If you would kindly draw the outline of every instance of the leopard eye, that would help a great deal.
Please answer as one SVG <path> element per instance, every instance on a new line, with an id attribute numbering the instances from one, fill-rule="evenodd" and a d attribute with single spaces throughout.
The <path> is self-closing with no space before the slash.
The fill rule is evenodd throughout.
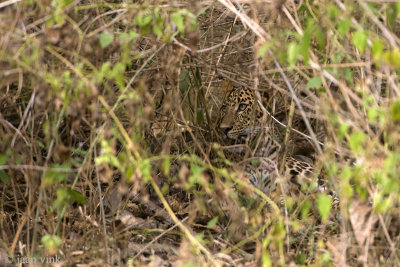
<path id="1" fill-rule="evenodd" d="M 221 110 L 222 112 L 226 112 L 226 106 L 225 105 L 221 107 Z"/>
<path id="2" fill-rule="evenodd" d="M 242 111 L 249 105 L 247 104 L 240 104 L 239 106 L 239 110 Z"/>

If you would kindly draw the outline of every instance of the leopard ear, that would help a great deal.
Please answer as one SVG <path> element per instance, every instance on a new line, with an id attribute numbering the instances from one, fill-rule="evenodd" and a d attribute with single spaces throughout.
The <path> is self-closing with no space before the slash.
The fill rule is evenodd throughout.
<path id="1" fill-rule="evenodd" d="M 232 90 L 233 86 L 232 82 L 228 80 L 223 80 L 221 83 L 221 87 L 220 85 L 221 90 L 225 93 L 225 95 Z"/>

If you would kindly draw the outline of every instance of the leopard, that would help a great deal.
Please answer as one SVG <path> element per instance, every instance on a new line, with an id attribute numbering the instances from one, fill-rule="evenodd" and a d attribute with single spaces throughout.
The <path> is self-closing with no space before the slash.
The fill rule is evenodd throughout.
<path id="1" fill-rule="evenodd" d="M 264 193 L 269 194 L 276 190 L 278 182 L 280 165 L 280 158 L 283 153 L 282 147 L 272 132 L 273 127 L 267 121 L 268 116 L 261 107 L 261 103 L 258 102 L 254 90 L 244 86 L 232 86 L 226 91 L 224 99 L 220 107 L 219 112 L 217 125 L 224 138 L 234 142 L 234 153 L 242 155 L 242 166 L 244 170 L 245 176 L 252 185 L 261 189 Z M 305 184 L 309 190 L 314 191 L 321 187 L 321 180 L 315 178 L 315 169 L 311 163 L 297 159 L 291 156 L 287 156 L 284 161 L 283 176 L 286 180 L 282 183 L 285 191 L 289 192 L 298 191 L 304 192 Z"/>

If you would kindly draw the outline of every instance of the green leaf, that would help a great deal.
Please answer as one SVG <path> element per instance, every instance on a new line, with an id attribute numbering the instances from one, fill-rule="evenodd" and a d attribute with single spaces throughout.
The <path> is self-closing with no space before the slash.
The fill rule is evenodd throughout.
<path id="1" fill-rule="evenodd" d="M 368 120 L 372 122 L 377 122 L 378 114 L 379 116 L 379 111 L 378 109 L 374 107 L 371 107 L 367 109 L 367 112 Z"/>
<path id="2" fill-rule="evenodd" d="M 278 241 L 279 240 L 283 240 L 285 238 L 286 234 L 285 228 L 283 224 L 281 223 L 277 223 L 279 224 L 274 225 L 272 230 L 272 234 L 274 238 Z"/>
<path id="3" fill-rule="evenodd" d="M 184 32 L 184 18 L 181 12 L 176 12 L 172 14 L 172 19 L 176 26 L 178 31 L 180 32 Z"/>
<path id="4" fill-rule="evenodd" d="M 352 151 L 359 151 L 363 149 L 363 145 L 366 139 L 366 136 L 364 132 L 360 131 L 356 131 L 356 132 L 351 134 L 349 138 L 349 145 Z"/>
<path id="5" fill-rule="evenodd" d="M 302 220 L 304 220 L 308 218 L 310 211 L 312 207 L 312 203 L 308 200 L 306 200 L 301 206 L 301 216 Z"/>
<path id="6" fill-rule="evenodd" d="M 137 36 L 139 34 L 133 31 L 128 32 L 130 33 L 125 33 L 125 32 L 120 34 L 120 37 L 121 41 L 126 42 L 133 41 Z"/>
<path id="7" fill-rule="evenodd" d="M 143 26 L 147 26 L 148 25 L 152 22 L 153 18 L 152 15 L 148 15 L 144 17 L 142 23 L 143 21 Z"/>
<path id="8" fill-rule="evenodd" d="M 168 194 L 169 190 L 169 185 L 168 183 L 164 183 L 162 187 L 161 186 L 161 191 L 164 196 L 166 196 Z"/>
<path id="9" fill-rule="evenodd" d="M 202 167 L 197 165 L 193 163 L 190 165 L 190 169 L 191 171 L 193 176 L 200 178 L 201 173 L 203 172 L 203 168 Z"/>
<path id="10" fill-rule="evenodd" d="M 299 45 L 298 46 L 298 53 L 303 56 L 303 60 L 304 62 L 308 62 L 309 58 L 309 50 L 311 42 L 311 33 L 305 32 L 303 36 Z"/>
<path id="11" fill-rule="evenodd" d="M 189 261 L 184 263 L 183 262 L 182 267 L 195 267 L 198 265 L 192 262 L 193 261 Z"/>
<path id="12" fill-rule="evenodd" d="M 306 86 L 307 89 L 319 87 L 322 83 L 322 81 L 321 77 L 317 76 L 318 77 L 314 77 L 309 80 Z"/>
<path id="13" fill-rule="evenodd" d="M 349 84 L 353 84 L 354 80 L 353 74 L 354 75 L 351 69 L 349 68 L 344 68 L 344 75 L 345 79 Z"/>
<path id="14" fill-rule="evenodd" d="M 379 64 L 382 57 L 384 46 L 383 42 L 382 41 L 378 39 L 379 40 L 374 40 L 372 44 L 372 49 L 371 47 L 373 57 L 375 61 Z"/>
<path id="15" fill-rule="evenodd" d="M 268 43 L 263 43 L 259 49 L 257 51 L 257 58 L 261 58 L 264 57 L 268 50 L 270 46 L 270 44 Z"/>
<path id="16" fill-rule="evenodd" d="M 148 159 L 141 161 L 138 167 L 141 173 L 143 178 L 146 182 L 149 181 L 149 180 L 151 176 L 151 164 L 149 160 Z"/>
<path id="17" fill-rule="evenodd" d="M 64 182 L 67 179 L 68 175 L 65 171 L 57 170 L 60 169 L 70 169 L 70 166 L 67 164 L 63 165 L 53 164 L 49 170 L 46 173 L 44 177 L 44 181 L 46 185 L 51 185 Z"/>
<path id="18" fill-rule="evenodd" d="M 396 101 L 392 103 L 390 109 L 390 114 L 393 121 L 395 121 L 400 120 L 400 105 L 399 101 Z"/>
<path id="19" fill-rule="evenodd" d="M 353 173 L 353 169 L 349 167 L 345 167 L 340 174 L 340 180 L 339 178 L 340 184 L 340 196 L 345 198 L 350 199 L 352 196 L 354 191 L 353 187 L 350 182 L 351 177 L 352 179 Z M 356 173 L 355 170 L 354 173 Z"/>
<path id="20" fill-rule="evenodd" d="M 103 163 L 106 163 L 118 168 L 122 167 L 121 166 L 119 161 L 118 158 L 110 153 L 106 153 L 106 154 L 99 156 L 95 159 L 96 164 L 99 165 Z"/>
<path id="21" fill-rule="evenodd" d="M 269 267 L 267 266 L 272 266 L 272 261 L 267 250 L 265 249 L 263 249 L 262 252 L 262 266 Z"/>
<path id="22" fill-rule="evenodd" d="M 64 24 L 65 22 L 65 15 L 63 11 L 62 12 L 62 8 L 58 7 L 59 8 L 56 8 L 53 14 L 54 21 L 60 26 Z"/>
<path id="23" fill-rule="evenodd" d="M 338 29 L 337 29 L 339 33 L 340 37 L 344 38 L 342 37 L 346 34 L 347 34 L 350 29 L 350 25 L 351 23 L 349 19 L 344 19 L 339 22 Z"/>
<path id="24" fill-rule="evenodd" d="M 326 43 L 325 33 L 320 26 L 317 26 L 317 28 L 314 33 L 314 35 L 316 39 L 319 49 L 321 49 L 321 50 L 325 47 Z"/>
<path id="25" fill-rule="evenodd" d="M 157 19 L 154 25 L 153 26 L 153 31 L 157 36 L 161 37 L 163 34 L 163 25 L 164 27 L 163 22 L 165 21 L 161 18 L 157 18 Z"/>
<path id="26" fill-rule="evenodd" d="M 7 172 L 3 170 L 0 170 L 0 181 L 4 183 L 4 184 L 8 184 L 8 183 L 10 180 L 10 178 Z"/>
<path id="27" fill-rule="evenodd" d="M 325 264 L 323 265 L 327 265 L 331 266 L 332 265 L 328 263 L 331 263 L 332 259 L 331 253 L 328 251 L 327 251 L 323 253 L 321 257 L 321 262 Z"/>
<path id="28" fill-rule="evenodd" d="M 125 177 L 127 180 L 128 182 L 132 177 L 134 173 L 135 169 L 135 167 L 133 165 L 131 165 L 127 167 L 125 173 Z"/>
<path id="29" fill-rule="evenodd" d="M 289 44 L 288 49 L 288 62 L 292 68 L 296 63 L 299 55 L 299 48 L 297 44 L 293 42 Z"/>
<path id="30" fill-rule="evenodd" d="M 337 134 L 340 139 L 342 139 L 348 132 L 350 128 L 350 126 L 346 123 L 341 123 L 337 131 L 338 134 Z"/>
<path id="31" fill-rule="evenodd" d="M 296 256 L 296 263 L 303 266 L 306 264 L 307 257 L 305 253 L 301 252 Z"/>
<path id="32" fill-rule="evenodd" d="M 332 198 L 329 196 L 323 194 L 319 194 L 317 198 L 317 208 L 321 217 L 322 221 L 323 222 L 324 222 L 328 219 L 332 206 Z"/>
<path id="33" fill-rule="evenodd" d="M 383 57 L 386 63 L 395 68 L 399 67 L 400 65 L 400 50 L 396 48 L 391 51 L 390 51 L 383 53 Z"/>
<path id="34" fill-rule="evenodd" d="M 141 27 L 144 27 L 150 24 L 153 19 L 152 15 L 147 15 L 143 17 L 143 16 L 140 15 L 136 17 L 136 24 Z"/>
<path id="35" fill-rule="evenodd" d="M 71 199 L 80 204 L 83 205 L 86 203 L 86 198 L 79 192 L 71 188 L 67 188 L 67 192 L 71 198 Z"/>
<path id="36" fill-rule="evenodd" d="M 163 174 L 167 176 L 169 174 L 170 170 L 170 161 L 169 157 L 167 157 L 163 160 L 162 164 L 162 168 Z"/>
<path id="37" fill-rule="evenodd" d="M 308 18 L 306 21 L 306 29 L 304 32 L 303 36 L 301 36 L 300 42 L 298 45 L 298 50 L 299 54 L 303 56 L 303 62 L 307 63 L 309 59 L 309 50 L 311 43 L 313 35 L 314 37 L 315 31 L 315 23 L 313 19 Z"/>
<path id="38" fill-rule="evenodd" d="M 214 217 L 214 218 L 210 220 L 207 224 L 208 227 L 211 228 L 215 228 L 216 225 L 218 221 L 218 217 Z"/>
<path id="39" fill-rule="evenodd" d="M 59 214 L 65 206 L 66 207 L 69 203 L 69 202 L 71 199 L 68 193 L 66 188 L 62 187 L 59 187 L 56 192 L 57 196 L 57 197 L 54 201 L 51 208 L 51 211 L 53 211 L 56 209 Z"/>
<path id="40" fill-rule="evenodd" d="M 374 211 L 377 213 L 382 213 L 388 210 L 392 203 L 392 201 L 390 197 L 386 197 L 381 193 L 379 193 L 375 195 L 373 199 L 373 203 Z"/>
<path id="41" fill-rule="evenodd" d="M 65 0 L 58 2 L 60 3 L 62 7 L 65 7 L 69 5 L 74 1 L 72 0 Z"/>
<path id="42" fill-rule="evenodd" d="M 102 48 L 104 48 L 110 45 L 112 42 L 114 38 L 114 35 L 110 33 L 103 33 L 99 35 L 99 41 Z"/>
<path id="43" fill-rule="evenodd" d="M 153 33 L 160 37 L 161 37 L 163 32 L 162 31 L 162 27 L 161 29 L 160 25 L 154 24 L 153 27 Z"/>
<path id="44" fill-rule="evenodd" d="M 0 165 L 5 165 L 7 161 L 7 154 L 5 153 L 1 154 L 0 155 Z"/>
<path id="45" fill-rule="evenodd" d="M 190 164 L 190 169 L 192 173 L 192 174 L 189 178 L 189 183 L 191 184 L 187 185 L 190 187 L 196 184 L 203 184 L 201 179 L 201 175 L 203 171 L 203 168 L 193 163 Z"/>
<path id="46" fill-rule="evenodd" d="M 47 234 L 41 238 L 41 242 L 44 246 L 48 254 L 56 254 L 61 244 L 61 238 L 55 235 L 51 235 Z"/>
<path id="47" fill-rule="evenodd" d="M 337 6 L 333 4 L 329 4 L 327 8 L 328 14 L 328 15 L 332 20 L 336 20 L 338 17 L 340 13 L 340 11 Z"/>
<path id="48" fill-rule="evenodd" d="M 368 37 L 366 33 L 362 31 L 363 32 L 359 31 L 353 34 L 353 43 L 358 50 L 362 53 L 364 53 L 366 48 L 367 43 L 367 39 Z"/>

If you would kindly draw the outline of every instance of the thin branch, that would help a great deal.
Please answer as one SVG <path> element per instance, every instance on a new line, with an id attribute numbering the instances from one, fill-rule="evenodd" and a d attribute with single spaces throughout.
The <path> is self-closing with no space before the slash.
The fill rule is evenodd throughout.
<path id="1" fill-rule="evenodd" d="M 16 3 L 22 1 L 20 0 L 9 0 L 7 1 L 6 1 L 2 3 L 0 3 L 0 9 L 5 7 Z"/>

